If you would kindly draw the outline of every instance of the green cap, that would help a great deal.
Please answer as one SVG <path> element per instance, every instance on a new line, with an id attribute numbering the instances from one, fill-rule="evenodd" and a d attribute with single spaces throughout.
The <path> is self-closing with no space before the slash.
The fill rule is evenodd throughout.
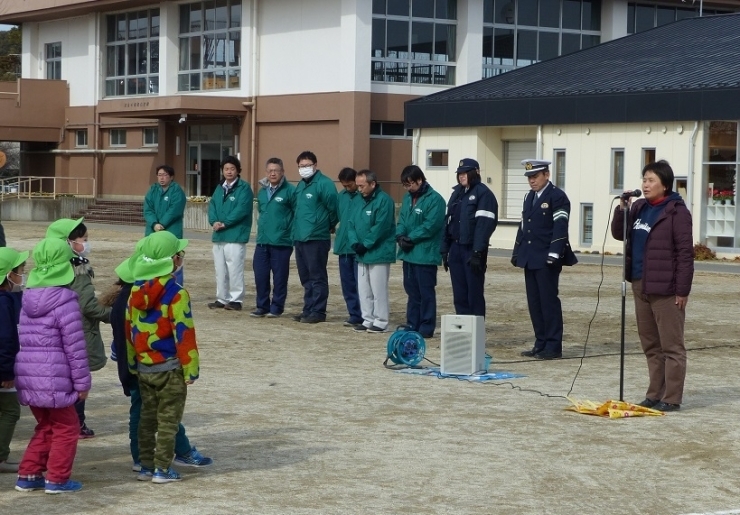
<path id="1" fill-rule="evenodd" d="M 74 257 L 74 253 L 66 242 L 55 238 L 45 238 L 36 245 L 33 250 L 33 258 L 36 266 L 29 273 L 27 284 L 27 288 L 36 288 L 56 286 L 64 286 L 70 284 L 74 279 L 74 271 L 70 261 Z"/>
<path id="2" fill-rule="evenodd" d="M 55 221 L 47 227 L 46 238 L 52 238 L 61 239 L 66 241 L 73 230 L 84 221 L 84 217 L 83 217 L 76 220 L 67 218 L 63 218 Z"/>
<path id="3" fill-rule="evenodd" d="M 159 231 L 151 234 L 139 242 L 136 247 L 141 253 L 134 259 L 132 269 L 134 280 L 148 280 L 173 273 L 173 263 L 171 258 L 184 249 L 188 245 L 188 240 L 184 239 L 179 239 L 171 233 L 167 231 Z"/>
<path id="4" fill-rule="evenodd" d="M 19 252 L 11 248 L 5 247 L 0 247 L 0 284 L 5 280 L 5 276 L 15 268 L 24 263 L 29 258 L 29 251 Z"/>
<path id="5" fill-rule="evenodd" d="M 133 255 L 126 259 L 115 268 L 115 272 L 122 282 L 133 284 L 135 280 L 133 274 L 133 266 L 136 260 L 140 256 L 141 252 L 137 250 Z"/>

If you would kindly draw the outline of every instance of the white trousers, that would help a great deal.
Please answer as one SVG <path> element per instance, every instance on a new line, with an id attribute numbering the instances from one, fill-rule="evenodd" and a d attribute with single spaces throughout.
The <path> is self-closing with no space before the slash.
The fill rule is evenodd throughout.
<path id="1" fill-rule="evenodd" d="M 386 263 L 369 265 L 358 263 L 358 271 L 357 284 L 362 316 L 364 320 L 363 325 L 369 327 L 373 325 L 382 329 L 386 329 L 389 323 L 389 286 L 390 264 Z"/>
<path id="2" fill-rule="evenodd" d="M 238 243 L 213 243 L 213 254 L 216 277 L 216 297 L 218 301 L 224 304 L 231 302 L 242 303 L 245 294 L 244 271 L 244 267 L 246 252 L 246 244 Z"/>

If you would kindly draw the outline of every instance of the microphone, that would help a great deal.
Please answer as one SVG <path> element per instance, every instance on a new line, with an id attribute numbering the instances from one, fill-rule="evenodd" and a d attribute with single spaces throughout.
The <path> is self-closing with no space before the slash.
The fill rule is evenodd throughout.
<path id="1" fill-rule="evenodd" d="M 635 189 L 635 190 L 622 193 L 620 196 L 614 197 L 622 200 L 627 200 L 632 197 L 641 197 L 642 193 L 640 189 Z"/>

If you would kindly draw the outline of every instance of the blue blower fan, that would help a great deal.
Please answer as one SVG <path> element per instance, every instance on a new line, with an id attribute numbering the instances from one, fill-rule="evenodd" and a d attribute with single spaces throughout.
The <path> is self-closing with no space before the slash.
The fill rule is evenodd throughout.
<path id="1" fill-rule="evenodd" d="M 405 326 L 400 326 L 389 338 L 387 346 L 387 358 L 391 360 L 394 364 L 400 364 L 410 366 L 417 366 L 424 358 L 426 347 L 425 341 L 421 334 L 415 331 L 410 330 Z"/>

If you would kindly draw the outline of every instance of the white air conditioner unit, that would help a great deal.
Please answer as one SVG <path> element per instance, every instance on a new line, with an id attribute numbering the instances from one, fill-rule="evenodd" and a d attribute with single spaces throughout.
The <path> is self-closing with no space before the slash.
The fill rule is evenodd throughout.
<path id="1" fill-rule="evenodd" d="M 485 370 L 485 326 L 484 317 L 468 315 L 443 315 L 441 319 L 442 324 L 441 341 L 441 373 L 455 375 L 471 375 Z"/>

